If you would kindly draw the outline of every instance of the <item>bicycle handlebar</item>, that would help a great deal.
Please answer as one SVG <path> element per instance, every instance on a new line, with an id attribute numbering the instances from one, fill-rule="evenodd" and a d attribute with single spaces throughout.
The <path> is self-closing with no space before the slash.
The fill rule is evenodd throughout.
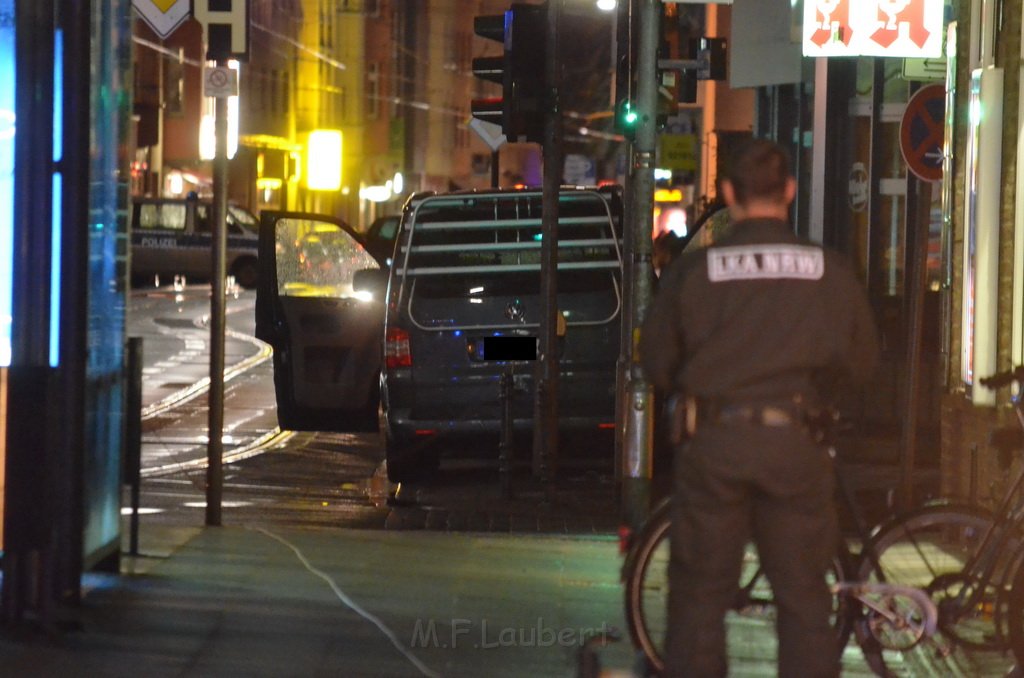
<path id="1" fill-rule="evenodd" d="M 1024 384 L 1024 365 L 1006 371 L 997 373 L 980 379 L 980 384 L 990 389 L 994 389 L 1008 385 L 1015 382 Z"/>

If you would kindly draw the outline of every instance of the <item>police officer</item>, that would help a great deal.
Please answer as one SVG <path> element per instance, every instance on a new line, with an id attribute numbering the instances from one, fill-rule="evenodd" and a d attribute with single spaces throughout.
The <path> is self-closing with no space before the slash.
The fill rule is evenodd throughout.
<path id="1" fill-rule="evenodd" d="M 686 398 L 688 440 L 677 448 L 673 469 L 674 498 L 670 565 L 669 628 L 665 651 L 668 676 L 726 676 L 727 668 L 724 616 L 736 594 L 744 548 L 752 538 L 778 604 L 779 676 L 806 678 L 839 675 L 839 652 L 830 620 L 833 600 L 824 577 L 839 538 L 834 499 L 834 474 L 827 449 L 814 441 L 805 419 L 829 394 L 819 392 L 822 375 L 844 372 L 855 381 L 867 379 L 879 358 L 877 334 L 866 296 L 856 276 L 841 257 L 795 235 L 786 220 L 796 189 L 785 150 L 773 142 L 753 139 L 734 156 L 721 189 L 734 226 L 708 248 L 682 254 L 665 273 L 643 329 L 640 349 L 644 368 L 657 388 Z"/>

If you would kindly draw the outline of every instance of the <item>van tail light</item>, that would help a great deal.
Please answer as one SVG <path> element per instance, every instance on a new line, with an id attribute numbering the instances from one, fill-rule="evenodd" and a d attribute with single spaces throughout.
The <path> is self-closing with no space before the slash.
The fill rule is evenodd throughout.
<path id="1" fill-rule="evenodd" d="M 411 367 L 412 363 L 409 339 L 409 333 L 403 329 L 397 328 L 390 328 L 386 330 L 385 351 L 385 364 L 387 368 Z"/>

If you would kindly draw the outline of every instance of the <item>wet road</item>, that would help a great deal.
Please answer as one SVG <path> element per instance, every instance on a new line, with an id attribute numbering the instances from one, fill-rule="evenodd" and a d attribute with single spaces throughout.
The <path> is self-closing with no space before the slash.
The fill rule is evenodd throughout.
<path id="1" fill-rule="evenodd" d="M 524 465 L 513 477 L 514 496 L 502 497 L 494 462 L 465 459 L 446 462 L 438 475 L 422 484 L 399 488 L 397 500 L 389 502 L 397 489 L 386 481 L 378 435 L 281 432 L 277 427 L 270 348 L 253 337 L 255 294 L 243 291 L 228 298 L 226 347 L 223 516 L 226 524 L 272 523 L 285 525 L 459 531 L 575 533 L 613 533 L 619 517 L 609 464 L 590 465 L 565 474 L 549 489 L 539 487 Z M 166 288 L 140 291 L 133 295 L 129 326 L 130 336 L 144 337 L 142 507 L 143 521 L 187 525 L 203 524 L 205 510 L 209 287 L 197 286 L 178 293 Z"/>

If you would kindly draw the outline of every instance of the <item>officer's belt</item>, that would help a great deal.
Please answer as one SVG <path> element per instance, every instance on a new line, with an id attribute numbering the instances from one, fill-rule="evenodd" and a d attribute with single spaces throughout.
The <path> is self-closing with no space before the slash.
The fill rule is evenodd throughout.
<path id="1" fill-rule="evenodd" d="M 804 425 L 805 419 L 802 410 L 792 403 L 786 405 L 722 403 L 712 399 L 698 398 L 688 398 L 686 407 L 687 417 L 687 433 L 692 436 L 698 427 L 719 424 L 744 424 L 779 428 Z"/>

